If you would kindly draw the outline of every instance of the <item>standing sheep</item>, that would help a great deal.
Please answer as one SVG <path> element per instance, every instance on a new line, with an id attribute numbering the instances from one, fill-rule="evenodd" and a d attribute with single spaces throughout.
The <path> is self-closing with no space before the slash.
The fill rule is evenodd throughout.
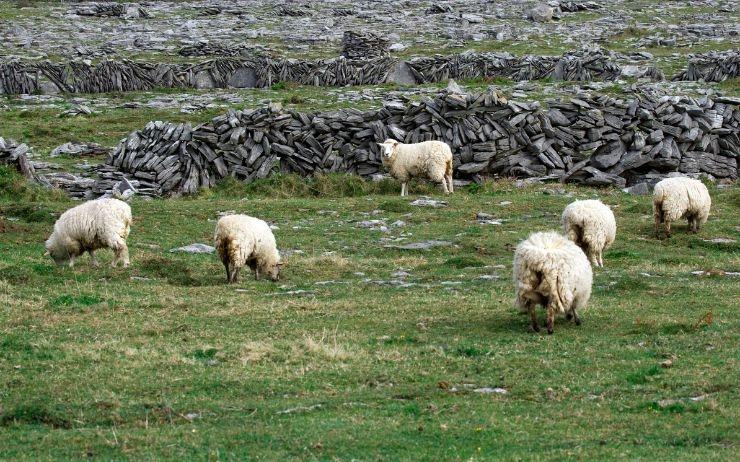
<path id="1" fill-rule="evenodd" d="M 616 221 L 613 213 L 610 208 L 598 200 L 574 201 L 566 207 L 562 215 L 561 219 L 565 235 L 583 250 L 594 266 L 603 267 L 603 252 L 611 246 L 615 239 L 616 233 Z"/>
<path id="2" fill-rule="evenodd" d="M 214 239 L 216 249 L 225 267 L 228 283 L 236 283 L 241 268 L 248 264 L 254 273 L 255 279 L 259 279 L 260 273 L 265 273 L 274 281 L 278 281 L 281 267 L 280 256 L 276 246 L 275 238 L 269 226 L 265 221 L 245 215 L 229 215 L 223 217 L 217 222 Z"/>
<path id="3" fill-rule="evenodd" d="M 122 262 L 124 268 L 129 266 L 129 258 L 126 240 L 129 234 L 132 221 L 132 215 L 130 206 L 119 199 L 106 198 L 86 202 L 64 212 L 55 223 L 53 232 L 45 243 L 46 255 L 51 256 L 55 263 L 60 265 L 68 263 L 71 268 L 76 257 L 88 252 L 93 266 L 99 266 L 93 251 L 103 248 L 111 248 L 115 253 L 111 266 L 116 267 L 118 262 Z"/>
<path id="4" fill-rule="evenodd" d="M 381 161 L 388 170 L 391 176 L 402 183 L 401 196 L 408 196 L 408 180 L 413 177 L 425 177 L 434 182 L 441 183 L 445 194 L 453 193 L 453 161 L 451 149 L 446 143 L 439 141 L 429 141 L 413 144 L 403 144 L 391 138 L 382 143 L 378 143 L 382 150 Z"/>
<path id="5" fill-rule="evenodd" d="M 674 177 L 662 180 L 655 185 L 653 196 L 653 207 L 656 237 L 660 237 L 660 227 L 661 223 L 665 224 L 666 237 L 670 237 L 671 231 L 671 222 L 686 217 L 691 230 L 695 234 L 701 225 L 705 224 L 709 216 L 711 205 L 711 198 L 706 187 L 701 181 L 685 177 Z"/>
<path id="6" fill-rule="evenodd" d="M 582 250 L 575 244 L 561 235 L 554 232 L 542 232 L 533 234 L 517 246 L 514 259 L 513 272 L 517 306 L 530 314 L 532 330 L 540 332 L 535 309 L 538 303 L 547 309 L 547 332 L 552 335 L 555 312 L 566 313 L 567 319 L 574 319 L 576 325 L 582 324 L 576 310 L 585 309 L 591 293 L 592 279 L 592 270 L 588 260 Z"/>

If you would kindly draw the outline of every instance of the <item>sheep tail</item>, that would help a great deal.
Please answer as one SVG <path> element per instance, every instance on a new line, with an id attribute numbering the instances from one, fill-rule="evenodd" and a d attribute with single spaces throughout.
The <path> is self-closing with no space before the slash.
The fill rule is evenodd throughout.
<path id="1" fill-rule="evenodd" d="M 564 293 L 563 295 L 564 289 L 561 283 L 559 275 L 554 275 L 550 272 L 546 272 L 544 276 L 545 280 L 547 281 L 554 304 L 558 312 L 565 312 Z"/>

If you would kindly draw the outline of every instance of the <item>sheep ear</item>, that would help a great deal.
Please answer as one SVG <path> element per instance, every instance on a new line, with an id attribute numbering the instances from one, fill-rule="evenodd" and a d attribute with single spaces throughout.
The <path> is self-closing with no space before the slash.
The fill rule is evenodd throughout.
<path id="1" fill-rule="evenodd" d="M 376 143 L 378 146 L 383 147 L 386 145 L 383 143 Z"/>
<path id="2" fill-rule="evenodd" d="M 395 147 L 400 144 L 399 141 L 394 141 L 393 144 L 394 148 Z"/>

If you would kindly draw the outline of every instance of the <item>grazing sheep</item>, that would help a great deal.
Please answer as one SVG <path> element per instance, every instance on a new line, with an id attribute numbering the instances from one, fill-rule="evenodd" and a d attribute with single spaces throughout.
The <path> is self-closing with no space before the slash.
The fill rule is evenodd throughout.
<path id="1" fill-rule="evenodd" d="M 388 170 L 391 176 L 402 183 L 401 196 L 408 196 L 408 180 L 413 177 L 425 177 L 434 182 L 441 183 L 445 194 L 453 193 L 453 161 L 451 149 L 446 143 L 439 141 L 429 141 L 413 144 L 404 144 L 392 139 L 388 139 L 382 143 L 378 143 L 382 150 L 381 160 Z"/>
<path id="2" fill-rule="evenodd" d="M 125 268 L 129 266 L 129 258 L 126 239 L 129 234 L 132 221 L 132 215 L 130 206 L 119 199 L 106 198 L 86 202 L 64 212 L 55 223 L 53 232 L 45 243 L 46 253 L 59 265 L 67 263 L 72 267 L 76 257 L 88 252 L 93 266 L 99 266 L 93 251 L 103 248 L 111 248 L 115 253 L 111 266 L 116 267 L 120 260 Z"/>
<path id="3" fill-rule="evenodd" d="M 577 245 L 561 235 L 554 232 L 542 232 L 533 234 L 516 247 L 513 270 L 517 306 L 530 314 L 532 330 L 540 332 L 535 309 L 538 303 L 547 309 L 547 332 L 552 335 L 555 312 L 566 313 L 567 319 L 574 319 L 576 325 L 582 324 L 576 310 L 585 309 L 591 293 L 592 270 L 588 260 L 583 252 Z"/>
<path id="4" fill-rule="evenodd" d="M 616 234 L 616 223 L 614 215 L 610 208 L 598 200 L 574 201 L 566 207 L 562 215 L 561 219 L 565 235 L 583 250 L 593 265 L 603 267 L 603 251 L 609 248 L 614 241 Z"/>
<path id="5" fill-rule="evenodd" d="M 675 177 L 662 180 L 655 185 L 653 196 L 653 208 L 655 224 L 656 237 L 660 237 L 660 224 L 664 222 L 666 237 L 670 237 L 671 231 L 671 223 L 684 217 L 687 218 L 691 231 L 696 233 L 701 225 L 707 222 L 711 206 L 711 198 L 706 187 L 701 181 L 685 177 Z"/>
<path id="6" fill-rule="evenodd" d="M 216 226 L 214 240 L 217 251 L 226 269 L 227 282 L 232 283 L 237 282 L 239 273 L 243 266 L 248 265 L 254 273 L 255 279 L 259 279 L 260 273 L 266 273 L 271 280 L 278 281 L 281 267 L 280 256 L 276 246 L 275 238 L 269 226 L 265 221 L 245 215 L 229 215 L 220 218 Z"/>

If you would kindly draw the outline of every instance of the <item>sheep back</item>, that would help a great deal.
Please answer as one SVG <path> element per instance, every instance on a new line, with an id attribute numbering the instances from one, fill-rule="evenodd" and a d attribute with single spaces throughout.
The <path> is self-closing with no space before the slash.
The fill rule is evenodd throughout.
<path id="1" fill-rule="evenodd" d="M 406 181 L 412 177 L 425 177 L 433 181 L 443 181 L 447 168 L 448 162 L 452 164 L 452 153 L 450 148 L 446 143 L 439 141 L 426 141 L 421 143 L 409 144 L 399 143 L 394 156 L 390 160 L 382 159 L 390 174 L 399 181 Z"/>
<path id="2" fill-rule="evenodd" d="M 592 272 L 589 262 L 584 253 L 576 244 L 556 232 L 542 232 L 533 234 L 516 247 L 513 271 L 517 306 L 524 311 L 528 301 L 545 305 L 550 298 L 559 312 L 565 312 L 573 308 L 585 308 L 591 294 Z"/>
<path id="3" fill-rule="evenodd" d="M 572 202 L 564 209 L 561 219 L 564 233 L 582 249 L 597 252 L 605 250 L 614 242 L 616 235 L 616 222 L 613 212 L 609 207 L 598 200 L 581 200 Z"/>
<path id="4" fill-rule="evenodd" d="M 130 206 L 121 200 L 110 198 L 89 201 L 72 208 L 64 212 L 55 223 L 53 231 L 46 243 L 46 247 L 53 256 L 55 252 L 59 255 L 65 255 L 69 257 L 75 257 L 87 251 L 103 248 L 117 249 L 124 243 L 129 234 L 132 221 L 132 215 Z"/>
<path id="5" fill-rule="evenodd" d="M 662 180 L 655 185 L 653 196 L 654 210 L 662 210 L 664 219 L 668 221 L 675 221 L 689 215 L 697 216 L 702 224 L 706 223 L 711 207 L 711 198 L 706 187 L 701 181 L 686 177 L 674 177 Z"/>
<path id="6" fill-rule="evenodd" d="M 214 242 L 220 258 L 225 264 L 229 263 L 240 268 L 247 264 L 251 260 L 256 260 L 262 265 L 269 266 L 279 263 L 280 259 L 274 235 L 268 224 L 264 221 L 247 215 L 227 215 L 218 220 L 214 237 Z"/>

